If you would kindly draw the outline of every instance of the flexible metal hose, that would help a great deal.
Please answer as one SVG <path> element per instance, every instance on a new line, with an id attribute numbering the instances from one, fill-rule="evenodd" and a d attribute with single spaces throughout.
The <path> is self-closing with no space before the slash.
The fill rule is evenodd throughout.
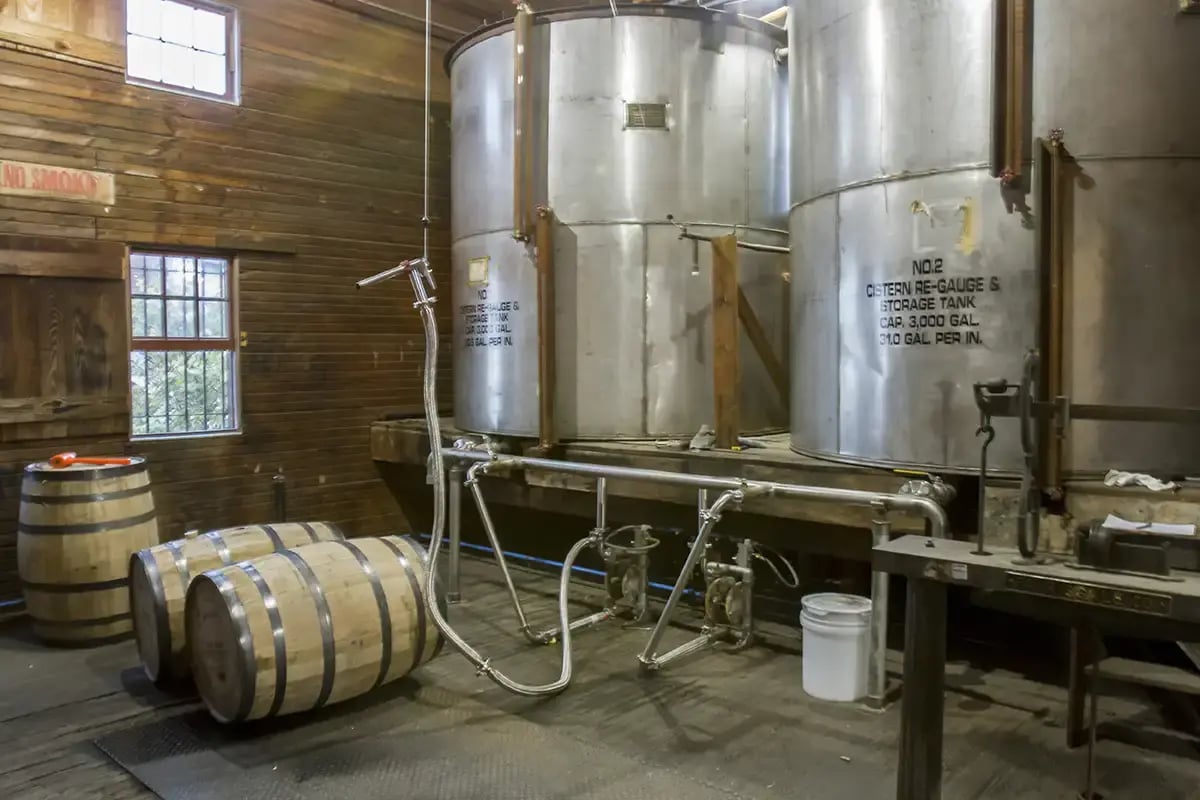
<path id="1" fill-rule="evenodd" d="M 491 666 L 490 661 L 469 645 L 450 625 L 440 612 L 437 601 L 437 566 L 442 544 L 445 504 L 445 467 L 440 445 L 442 439 L 437 409 L 436 378 L 438 343 L 437 326 L 431 301 L 418 300 L 418 305 L 425 331 L 426 345 L 425 371 L 423 385 L 427 428 L 431 446 L 434 502 L 435 506 L 426 583 L 427 609 L 433 622 L 443 636 L 476 666 L 478 671 L 509 691 L 526 696 L 540 696 L 556 694 L 568 687 L 572 676 L 572 666 L 568 593 L 571 570 L 578 555 L 584 548 L 595 543 L 595 537 L 589 536 L 576 543 L 564 559 L 559 588 L 559 615 L 562 656 L 560 677 L 556 681 L 542 685 L 529 685 L 512 680 Z M 413 283 L 419 297 L 425 293 L 420 276 L 413 272 Z"/>
<path id="2" fill-rule="evenodd" d="M 427 430 L 430 442 L 434 501 L 434 510 L 426 585 L 427 609 L 433 622 L 443 636 L 476 666 L 477 670 L 507 690 L 526 696 L 545 696 L 559 693 L 569 685 L 572 675 L 572 665 L 568 595 L 571 571 L 578 554 L 586 547 L 599 542 L 599 535 L 593 534 L 577 542 L 570 550 L 564 560 L 560 578 L 558 611 L 561 630 L 562 663 L 560 677 L 550 684 L 530 685 L 515 681 L 491 667 L 490 661 L 469 645 L 450 625 L 438 607 L 437 566 L 442 544 L 445 510 L 445 466 L 440 444 L 442 440 L 436 393 L 438 346 L 437 324 L 433 309 L 436 299 L 428 296 L 420 270 L 413 270 L 410 274 L 425 333 L 426 347 L 423 392 Z M 489 536 L 497 551 L 499 546 L 493 530 Z"/>
<path id="3" fill-rule="evenodd" d="M 495 669 L 452 628 L 441 612 L 438 601 L 438 563 L 445 525 L 446 497 L 446 476 L 437 399 L 438 328 L 433 308 L 437 301 L 427 290 L 435 287 L 429 260 L 429 128 L 431 108 L 431 68 L 432 28 L 431 0 L 425 0 L 425 201 L 423 247 L 423 258 L 409 261 L 359 284 L 360 288 L 407 272 L 412 284 L 425 335 L 425 358 L 423 380 L 423 401 L 430 448 L 430 461 L 433 483 L 434 509 L 425 587 L 426 606 L 430 617 L 442 636 L 461 652 L 485 675 L 504 688 L 523 696 L 540 696 L 555 694 L 568 687 L 572 674 L 568 596 L 569 582 L 575 559 L 584 548 L 599 541 L 598 534 L 590 535 L 573 546 L 564 560 L 560 579 L 559 618 L 562 629 L 562 666 L 560 676 L 556 681 L 543 685 L 529 685 L 514 681 Z M 493 530 L 490 537 L 499 553 Z"/>

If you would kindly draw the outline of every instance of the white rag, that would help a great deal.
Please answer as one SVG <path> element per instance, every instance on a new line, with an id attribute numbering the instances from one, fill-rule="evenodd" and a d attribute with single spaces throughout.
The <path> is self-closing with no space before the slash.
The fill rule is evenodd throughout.
<path id="1" fill-rule="evenodd" d="M 1180 487 L 1174 482 L 1160 480 L 1148 474 L 1140 473 L 1133 473 L 1116 470 L 1109 470 L 1104 479 L 1104 485 L 1112 487 L 1125 487 L 1133 485 L 1138 485 L 1152 491 L 1158 492 L 1165 491 L 1175 491 Z"/>

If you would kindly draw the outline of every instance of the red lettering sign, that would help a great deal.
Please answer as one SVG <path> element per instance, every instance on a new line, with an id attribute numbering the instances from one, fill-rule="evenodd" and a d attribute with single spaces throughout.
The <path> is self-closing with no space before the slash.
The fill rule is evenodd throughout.
<path id="1" fill-rule="evenodd" d="M 5 162 L 0 173 L 0 183 L 3 187 L 20 189 L 25 187 L 25 170 L 21 165 Z"/>
<path id="2" fill-rule="evenodd" d="M 0 161 L 0 194 L 9 194 L 101 203 L 109 205 L 115 202 L 115 185 L 113 175 L 85 170 L 19 162 Z"/>

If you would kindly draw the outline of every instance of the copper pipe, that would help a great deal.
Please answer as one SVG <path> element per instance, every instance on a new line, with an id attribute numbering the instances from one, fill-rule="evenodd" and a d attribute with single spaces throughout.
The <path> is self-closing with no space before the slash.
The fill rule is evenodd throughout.
<path id="1" fill-rule="evenodd" d="M 1044 398 L 1053 401 L 1064 394 L 1064 288 L 1065 232 L 1064 205 L 1065 197 L 1062 130 L 1051 131 L 1046 144 L 1048 151 L 1048 192 L 1047 293 L 1045 390 Z M 1043 486 L 1052 493 L 1060 491 L 1062 484 L 1062 471 L 1064 436 L 1061 420 L 1053 419 L 1044 433 L 1045 449 L 1045 468 Z"/>
<path id="2" fill-rule="evenodd" d="M 1027 0 L 997 0 L 995 23 L 995 57 L 993 144 L 993 173 L 1007 185 L 1018 182 L 1024 171 L 1026 61 L 1028 53 Z"/>

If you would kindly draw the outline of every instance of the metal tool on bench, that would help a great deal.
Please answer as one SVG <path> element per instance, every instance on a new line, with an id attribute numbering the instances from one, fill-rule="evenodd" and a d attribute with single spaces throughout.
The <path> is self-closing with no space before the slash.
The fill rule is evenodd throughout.
<path id="1" fill-rule="evenodd" d="M 1173 570 L 1200 570 L 1200 543 L 1192 536 L 1158 532 L 1148 525 L 1139 531 L 1110 527 L 1103 521 L 1095 521 L 1081 526 L 1075 532 L 1075 554 L 1077 563 L 1068 565 L 1075 568 L 1128 573 L 1164 580 L 1183 580 L 1180 576 L 1173 575 Z"/>

